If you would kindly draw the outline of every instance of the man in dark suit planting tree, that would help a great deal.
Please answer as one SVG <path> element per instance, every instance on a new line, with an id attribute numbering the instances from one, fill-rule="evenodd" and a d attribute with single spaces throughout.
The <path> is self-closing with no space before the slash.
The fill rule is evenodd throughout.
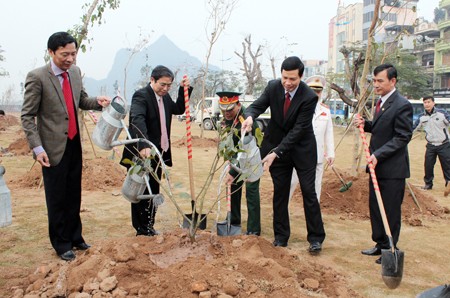
<path id="1" fill-rule="evenodd" d="M 318 99 L 317 94 L 301 80 L 305 66 L 297 56 L 285 58 L 281 66 L 281 79 L 273 80 L 269 82 L 262 95 L 247 108 L 245 113 L 247 117 L 242 126 L 243 129 L 251 130 L 253 121 L 269 107 L 271 111 L 271 119 L 265 132 L 261 150 L 265 170 L 270 169 L 274 188 L 273 201 L 273 210 L 274 246 L 286 247 L 290 236 L 290 228 L 288 207 L 291 176 L 294 168 L 297 172 L 303 197 L 303 201 L 307 230 L 307 239 L 309 243 L 309 252 L 315 254 L 321 251 L 325 235 L 320 207 L 315 190 L 315 172 L 317 161 L 317 155 L 316 142 L 313 130 L 312 120 Z"/>
<path id="2" fill-rule="evenodd" d="M 397 71 L 392 64 L 383 64 L 375 67 L 373 82 L 374 92 L 381 97 L 377 102 L 375 114 L 372 121 L 355 116 L 354 124 L 358 127 L 364 125 L 364 132 L 371 132 L 370 149 L 371 155 L 369 161 L 373 163 L 393 240 L 395 248 L 399 238 L 401 223 L 401 205 L 403 200 L 405 188 L 405 179 L 410 177 L 409 160 L 407 145 L 411 139 L 413 130 L 413 107 L 396 89 L 397 77 Z M 372 181 L 370 178 L 369 185 L 369 205 L 372 233 L 372 240 L 376 243 L 375 247 L 361 251 L 365 255 L 381 255 L 381 250 L 391 248 L 384 228 Z M 381 264 L 381 257 L 376 260 L 376 263 Z"/>

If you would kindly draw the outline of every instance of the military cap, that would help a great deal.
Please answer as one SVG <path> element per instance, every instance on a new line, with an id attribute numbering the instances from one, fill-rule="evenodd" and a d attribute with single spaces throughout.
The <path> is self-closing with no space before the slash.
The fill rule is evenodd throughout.
<path id="1" fill-rule="evenodd" d="M 222 111 L 228 111 L 232 110 L 239 101 L 239 95 L 241 95 L 241 93 L 235 92 L 224 91 L 220 92 L 215 93 L 220 97 L 219 102 L 219 106 Z"/>

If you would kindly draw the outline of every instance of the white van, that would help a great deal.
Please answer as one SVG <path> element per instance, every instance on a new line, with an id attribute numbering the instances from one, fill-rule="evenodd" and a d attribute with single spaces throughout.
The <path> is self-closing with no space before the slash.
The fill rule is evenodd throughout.
<path id="1" fill-rule="evenodd" d="M 195 113 L 195 122 L 199 125 L 203 124 L 203 128 L 206 130 L 212 130 L 216 128 L 216 123 L 222 116 L 220 111 L 218 101 L 219 103 L 219 97 L 206 97 L 203 102 L 201 101 L 198 102 Z M 203 120 L 201 114 L 203 109 Z"/>

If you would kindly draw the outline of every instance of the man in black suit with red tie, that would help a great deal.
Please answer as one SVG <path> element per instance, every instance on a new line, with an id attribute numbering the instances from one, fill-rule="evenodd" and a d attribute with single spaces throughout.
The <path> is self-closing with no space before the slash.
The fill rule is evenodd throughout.
<path id="1" fill-rule="evenodd" d="M 357 116 L 354 121 L 355 126 L 364 125 L 364 132 L 371 132 L 370 149 L 371 154 L 370 159 L 374 166 L 385 210 L 395 247 L 399 238 L 401 223 L 401 205 L 403 200 L 405 188 L 405 179 L 410 177 L 409 161 L 407 145 L 411 139 L 413 130 L 413 107 L 395 88 L 397 81 L 397 71 L 393 65 L 385 64 L 375 67 L 373 81 L 374 93 L 381 97 L 378 101 L 375 114 L 372 121 Z M 372 240 L 376 243 L 375 247 L 361 251 L 365 255 L 381 255 L 381 249 L 389 249 L 390 245 L 383 224 L 372 181 L 370 178 L 369 183 L 369 205 L 372 233 Z M 376 263 L 381 264 L 381 257 L 376 260 Z"/>
<path id="2" fill-rule="evenodd" d="M 274 187 L 273 202 L 273 224 L 275 240 L 272 245 L 286 247 L 290 236 L 290 228 L 288 207 L 291 176 L 294 168 L 297 172 L 303 197 L 303 201 L 307 230 L 307 239 L 309 243 L 309 252 L 313 254 L 321 251 L 325 235 L 320 207 L 315 190 L 315 170 L 317 162 L 317 155 L 316 142 L 312 125 L 312 120 L 318 99 L 316 93 L 301 80 L 305 66 L 298 57 L 287 57 L 281 65 L 281 79 L 273 80 L 269 82 L 262 95 L 249 106 L 245 112 L 247 118 L 241 127 L 248 130 L 252 128 L 253 120 L 270 107 L 271 113 L 271 119 L 265 132 L 261 150 L 265 170 L 270 169 Z"/>

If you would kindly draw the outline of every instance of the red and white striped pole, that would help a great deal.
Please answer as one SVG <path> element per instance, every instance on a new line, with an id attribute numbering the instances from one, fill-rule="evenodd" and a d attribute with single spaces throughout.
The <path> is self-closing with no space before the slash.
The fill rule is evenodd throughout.
<path id="1" fill-rule="evenodd" d="M 369 160 L 371 156 L 362 123 L 359 127 L 360 134 L 364 147 L 367 163 L 368 161 L 369 170 L 373 185 L 377 200 L 386 234 L 389 238 L 392 244 L 392 236 L 385 210 L 382 198 L 377 179 L 373 163 Z M 391 248 L 392 252 L 396 249 L 392 246 Z M 360 114 L 357 114 L 356 117 L 360 118 Z"/>
<path id="2" fill-rule="evenodd" d="M 184 94 L 185 104 L 186 126 L 186 141 L 188 157 L 189 176 L 190 184 L 191 201 L 194 201 L 195 197 L 194 180 L 193 171 L 192 152 L 192 146 L 191 123 L 190 110 L 189 99 L 189 95 L 188 88 L 185 84 L 184 87 Z M 187 79 L 187 75 L 184 75 L 183 80 Z"/>

